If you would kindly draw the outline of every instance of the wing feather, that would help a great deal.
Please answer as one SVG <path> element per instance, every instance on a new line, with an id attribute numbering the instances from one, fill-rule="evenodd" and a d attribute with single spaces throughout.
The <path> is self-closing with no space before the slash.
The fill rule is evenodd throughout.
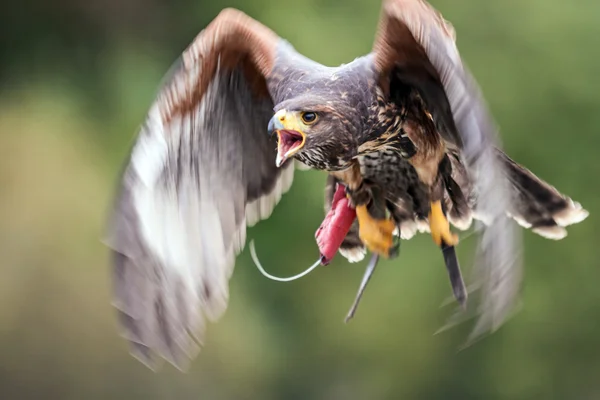
<path id="1" fill-rule="evenodd" d="M 431 6 L 424 0 L 385 0 L 383 6 L 379 29 L 373 49 L 375 67 L 380 75 L 380 84 L 385 90 L 390 81 L 391 74 L 419 88 L 432 113 L 440 132 L 449 147 L 459 149 L 467 167 L 477 198 L 476 215 L 487 223 L 481 232 L 475 269 L 476 281 L 480 288 L 481 303 L 478 312 L 480 316 L 470 339 L 474 339 L 485 332 L 495 330 L 507 318 L 517 300 L 521 278 L 520 239 L 518 231 L 504 213 L 510 209 L 510 194 L 501 164 L 495 155 L 499 142 L 496 127 L 475 81 L 462 61 L 455 43 L 455 29 Z"/>
<path id="2" fill-rule="evenodd" d="M 107 243 L 113 250 L 114 268 L 114 301 L 125 337 L 132 343 L 132 354 L 154 369 L 162 358 L 185 370 L 202 343 L 206 320 L 216 321 L 228 307 L 228 285 L 237 255 L 245 246 L 246 228 L 269 216 L 293 181 L 293 162 L 279 169 L 275 165 L 276 141 L 268 136 L 266 128 L 273 111 L 273 103 L 265 84 L 272 67 L 278 36 L 237 10 L 225 10 L 197 37 L 183 55 L 159 93 L 141 129 L 124 174 L 110 225 Z"/>

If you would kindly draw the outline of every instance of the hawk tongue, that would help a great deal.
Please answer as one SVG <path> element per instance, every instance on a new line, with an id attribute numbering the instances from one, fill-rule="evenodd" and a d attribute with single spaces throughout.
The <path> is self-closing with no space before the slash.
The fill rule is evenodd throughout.
<path id="1" fill-rule="evenodd" d="M 303 145 L 304 138 L 301 134 L 295 131 L 291 130 L 279 130 L 278 133 L 279 140 L 278 141 L 278 151 L 276 159 L 276 164 L 279 168 L 297 149 Z"/>
<path id="2" fill-rule="evenodd" d="M 345 194 L 345 189 L 343 185 L 338 184 L 332 203 L 331 208 L 315 235 L 320 252 L 322 265 L 326 265 L 330 263 L 338 250 L 351 227 L 356 217 L 356 213 L 355 209 L 351 207 L 348 199 Z"/>

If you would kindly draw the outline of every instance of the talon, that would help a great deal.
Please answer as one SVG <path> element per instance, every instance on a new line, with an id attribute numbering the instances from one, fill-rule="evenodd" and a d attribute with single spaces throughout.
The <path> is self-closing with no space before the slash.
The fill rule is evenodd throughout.
<path id="1" fill-rule="evenodd" d="M 435 202 L 431 203 L 431 210 L 429 214 L 429 221 L 430 231 L 433 239 L 436 244 L 441 247 L 444 245 L 449 246 L 455 246 L 458 242 L 458 236 L 450 231 L 450 227 L 449 222 L 444 215 L 440 200 Z"/>
<path id="2" fill-rule="evenodd" d="M 356 206 L 356 212 L 359 224 L 359 237 L 370 251 L 374 253 L 389 257 L 389 253 L 393 245 L 393 232 L 396 226 L 393 220 L 389 219 L 378 220 L 373 218 L 369 213 L 365 205 Z"/>

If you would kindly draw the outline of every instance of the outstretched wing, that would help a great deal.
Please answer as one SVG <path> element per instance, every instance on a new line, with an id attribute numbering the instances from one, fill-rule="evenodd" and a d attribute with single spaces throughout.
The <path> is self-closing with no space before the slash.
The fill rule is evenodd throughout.
<path id="1" fill-rule="evenodd" d="M 114 257 L 114 303 L 118 310 L 125 337 L 131 341 L 133 354 L 153 369 L 162 356 L 180 369 L 185 369 L 201 345 L 205 319 L 217 320 L 225 310 L 228 302 L 228 282 L 233 270 L 235 257 L 244 247 L 246 228 L 269 216 L 282 194 L 288 190 L 293 178 L 293 162 L 279 169 L 275 167 L 276 141 L 267 134 L 267 124 L 273 113 L 273 104 L 266 83 L 273 66 L 278 38 L 272 31 L 237 10 L 226 9 L 202 32 L 186 50 L 152 106 L 140 132 L 124 174 L 109 231 L 107 244 L 112 248 Z"/>
<path id="2" fill-rule="evenodd" d="M 510 199 L 503 168 L 495 154 L 495 148 L 499 146 L 496 128 L 477 85 L 462 61 L 456 46 L 454 29 L 436 10 L 423 0 L 385 0 L 383 6 L 379 29 L 374 45 L 374 63 L 380 79 L 380 85 L 387 94 L 394 90 L 394 82 L 408 83 L 419 89 L 431 112 L 441 134 L 450 148 L 459 149 L 465 161 L 477 198 L 476 214 L 487 224 L 480 235 L 479 256 L 476 267 L 477 280 L 481 290 L 480 318 L 471 338 L 488 331 L 496 329 L 506 318 L 517 298 L 521 276 L 520 245 L 519 233 L 505 215 L 509 209 Z"/>

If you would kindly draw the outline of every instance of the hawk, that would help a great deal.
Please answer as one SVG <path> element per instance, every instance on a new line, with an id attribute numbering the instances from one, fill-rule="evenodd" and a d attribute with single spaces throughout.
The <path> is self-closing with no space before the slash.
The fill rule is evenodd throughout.
<path id="1" fill-rule="evenodd" d="M 326 207 L 330 207 L 336 187 L 342 184 L 357 216 L 339 250 L 351 262 L 361 261 L 367 250 L 385 257 L 394 257 L 394 235 L 407 239 L 419 231 L 428 231 L 440 248 L 456 246 L 458 237 L 449 228 L 468 229 L 475 219 L 481 226 L 475 272 L 481 299 L 477 331 L 493 330 L 506 318 L 517 295 L 520 281 L 520 240 L 513 220 L 547 238 L 560 239 L 566 235 L 566 226 L 586 219 L 587 211 L 502 152 L 496 129 L 477 84 L 463 63 L 456 46 L 454 28 L 424 0 L 384 0 L 372 52 L 340 67 L 326 67 L 296 52 L 291 44 L 257 21 L 236 9 L 225 9 L 193 40 L 167 77 L 145 119 L 125 169 L 109 227 L 108 243 L 114 258 L 114 301 L 125 337 L 131 342 L 132 353 L 152 369 L 163 358 L 184 370 L 201 346 L 206 320 L 216 321 L 228 307 L 228 284 L 237 256 L 244 247 L 247 228 L 268 217 L 291 185 L 296 165 L 328 172 Z"/>

